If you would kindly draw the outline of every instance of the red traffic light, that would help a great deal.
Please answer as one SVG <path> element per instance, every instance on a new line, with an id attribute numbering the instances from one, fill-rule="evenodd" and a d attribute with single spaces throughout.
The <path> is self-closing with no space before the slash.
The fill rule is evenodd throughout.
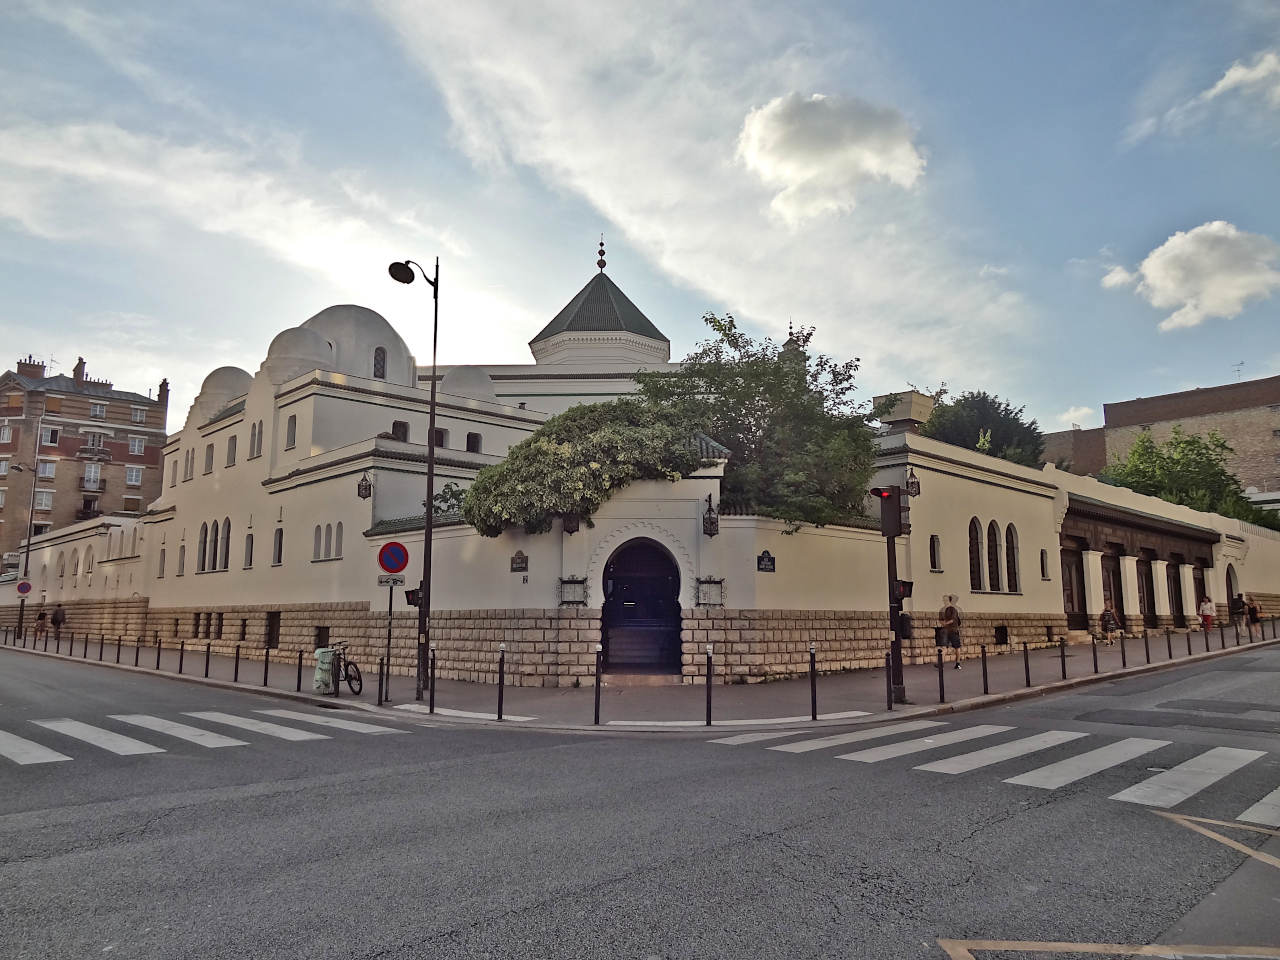
<path id="1" fill-rule="evenodd" d="M 891 498 L 896 494 L 892 488 L 871 488 L 869 492 L 871 496 L 883 499 L 887 499 Z"/>

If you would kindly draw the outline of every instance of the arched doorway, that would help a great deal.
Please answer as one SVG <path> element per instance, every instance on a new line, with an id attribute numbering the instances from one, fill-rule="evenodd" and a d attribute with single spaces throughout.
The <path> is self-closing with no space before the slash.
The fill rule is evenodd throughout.
<path id="1" fill-rule="evenodd" d="M 1226 570 L 1226 583 L 1227 597 L 1220 600 L 1215 600 L 1215 602 L 1229 603 L 1240 591 L 1238 578 L 1233 564 L 1228 564 Z"/>
<path id="2" fill-rule="evenodd" d="M 603 581 L 602 639 L 604 662 L 609 670 L 660 672 L 679 672 L 681 664 L 680 632 L 681 616 L 679 600 L 680 574 L 677 564 L 667 551 L 653 540 L 635 538 L 618 548 L 605 565 Z"/>

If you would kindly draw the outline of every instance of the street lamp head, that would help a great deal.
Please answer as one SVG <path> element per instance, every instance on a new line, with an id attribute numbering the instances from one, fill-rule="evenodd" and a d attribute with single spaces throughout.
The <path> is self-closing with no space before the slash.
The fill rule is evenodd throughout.
<path id="1" fill-rule="evenodd" d="M 414 280 L 414 273 L 408 262 L 394 262 L 389 265 L 388 270 L 391 277 L 398 282 L 405 284 L 411 284 Z"/>

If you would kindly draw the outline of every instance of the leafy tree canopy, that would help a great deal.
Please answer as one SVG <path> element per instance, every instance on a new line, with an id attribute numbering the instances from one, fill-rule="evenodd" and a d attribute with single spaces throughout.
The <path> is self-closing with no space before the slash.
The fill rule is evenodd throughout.
<path id="1" fill-rule="evenodd" d="M 799 330 L 781 347 L 768 338 L 758 342 L 738 329 L 734 317 L 708 314 L 703 319 L 714 335 L 699 344 L 677 372 L 639 374 L 640 395 L 656 406 L 675 411 L 683 422 L 692 424 L 731 450 L 722 487 L 722 505 L 796 523 L 825 524 L 847 522 L 864 515 L 866 488 L 873 470 L 873 432 L 852 396 L 859 360 L 839 362 L 825 355 L 810 356 L 807 349 L 814 332 L 812 328 Z"/>
<path id="2" fill-rule="evenodd" d="M 695 428 L 673 409 L 630 398 L 604 403 L 579 405 L 549 419 L 539 430 L 511 448 L 504 462 L 480 469 L 462 504 L 464 519 L 485 536 L 498 536 L 508 527 L 517 526 L 532 534 L 550 531 L 555 516 L 579 516 L 591 526 L 591 516 L 612 494 L 633 481 L 649 479 L 677 480 L 699 468 L 702 462 L 694 443 Z"/>
<path id="3" fill-rule="evenodd" d="M 1043 435 L 1034 419 L 1027 421 L 1024 416 L 1025 406 L 1015 408 L 1000 398 L 982 391 L 969 391 L 950 401 L 939 401 L 928 421 L 920 428 L 923 435 L 962 447 L 996 456 L 1026 466 L 1035 467 L 1039 465 L 1044 447 Z"/>
<path id="4" fill-rule="evenodd" d="M 1240 482 L 1227 467 L 1227 455 L 1233 451 L 1220 434 L 1213 430 L 1204 436 L 1186 433 L 1176 425 L 1169 440 L 1158 444 L 1149 432 L 1140 433 L 1124 459 L 1114 461 L 1100 475 L 1099 479 L 1180 505 L 1239 519 L 1280 530 L 1280 517 L 1257 507 L 1245 498 Z"/>

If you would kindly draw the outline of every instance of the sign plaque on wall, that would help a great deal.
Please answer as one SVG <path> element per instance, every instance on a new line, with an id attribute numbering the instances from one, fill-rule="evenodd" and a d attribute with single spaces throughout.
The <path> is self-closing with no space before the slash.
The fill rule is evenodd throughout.
<path id="1" fill-rule="evenodd" d="M 519 550 L 510 558 L 510 572 L 528 572 L 528 556 Z"/>
<path id="2" fill-rule="evenodd" d="M 776 565 L 775 559 L 769 551 L 765 550 L 758 555 L 757 560 L 757 571 L 760 572 L 774 573 Z"/>

